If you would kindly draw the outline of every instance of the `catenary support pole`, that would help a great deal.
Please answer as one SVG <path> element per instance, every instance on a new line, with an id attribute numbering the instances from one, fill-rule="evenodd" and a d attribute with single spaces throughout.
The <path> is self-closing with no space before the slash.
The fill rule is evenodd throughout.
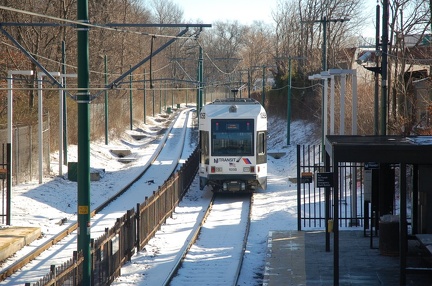
<path id="1" fill-rule="evenodd" d="M 105 99 L 104 103 L 104 107 L 105 127 L 105 145 L 108 145 L 109 141 L 109 136 L 108 138 L 109 132 L 109 116 L 108 118 L 109 110 L 108 91 L 109 90 L 105 90 L 104 93 L 104 99 Z M 106 53 L 104 56 L 104 73 L 105 85 L 108 85 L 108 66 L 107 68 L 108 63 L 108 59 Z"/>
<path id="2" fill-rule="evenodd" d="M 129 76 L 129 89 L 130 87 L 129 94 L 129 100 L 130 118 L 130 130 L 133 130 L 133 90 L 132 92 L 133 84 L 133 76 L 132 71 Z"/>
<path id="3" fill-rule="evenodd" d="M 265 65 L 263 65 L 262 68 L 262 105 L 265 106 Z"/>
<path id="4" fill-rule="evenodd" d="M 66 92 L 64 89 L 62 93 L 63 95 L 63 100 L 62 98 L 63 106 L 63 118 L 62 116 L 63 121 L 62 124 L 63 128 L 62 135 L 63 137 L 62 146 L 58 146 L 63 148 L 63 164 L 67 166 L 68 160 L 68 137 L 67 116 L 67 109 Z M 66 58 L 65 43 L 66 42 L 62 41 L 62 74 L 66 74 Z M 66 85 L 66 80 L 65 78 L 64 85 Z"/>
<path id="5" fill-rule="evenodd" d="M 144 124 L 146 124 L 146 69 L 144 69 L 143 76 L 144 76 L 143 81 L 143 114 Z"/>
<path id="6" fill-rule="evenodd" d="M 292 83 L 291 72 L 291 57 L 289 57 L 288 62 L 288 86 L 287 105 L 287 145 L 290 145 L 290 133 L 291 107 L 291 87 Z"/>
<path id="7" fill-rule="evenodd" d="M 198 81 L 199 89 L 198 91 L 199 95 L 199 103 L 198 110 L 202 110 L 201 109 L 203 105 L 203 51 L 201 45 L 199 48 L 199 83 Z"/>
<path id="8" fill-rule="evenodd" d="M 77 248 L 78 252 L 82 252 L 83 258 L 82 285 L 91 285 L 91 259 L 90 236 L 90 138 L 89 107 L 90 100 L 89 87 L 89 51 L 88 28 L 79 24 L 77 27 L 77 45 L 78 67 L 78 84 L 79 92 L 77 93 L 78 115 L 78 167 L 77 171 L 78 193 L 78 227 Z M 84 23 L 89 23 L 88 14 L 88 0 L 77 0 L 77 20 Z"/>
<path id="9" fill-rule="evenodd" d="M 63 158 L 63 150 L 64 141 L 63 143 L 64 138 L 63 133 L 64 135 L 64 126 L 63 124 L 65 116 L 64 102 L 65 100 L 65 89 L 61 89 L 59 92 L 59 176 L 63 176 L 63 163 L 64 165 Z M 62 68 L 62 72 L 60 75 L 61 81 L 61 85 L 65 87 L 66 87 L 66 78 L 69 77 L 77 77 L 77 74 L 65 74 L 66 69 L 65 68 L 63 64 Z"/>

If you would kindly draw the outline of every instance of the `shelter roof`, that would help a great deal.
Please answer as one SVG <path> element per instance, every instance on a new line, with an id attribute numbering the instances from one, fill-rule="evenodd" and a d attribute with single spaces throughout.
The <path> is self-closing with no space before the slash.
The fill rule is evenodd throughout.
<path id="1" fill-rule="evenodd" d="M 389 163 L 424 164 L 432 165 L 432 136 L 366 136 L 344 135 L 330 135 L 326 136 L 325 149 L 331 160 L 339 162 L 366 162 Z"/>

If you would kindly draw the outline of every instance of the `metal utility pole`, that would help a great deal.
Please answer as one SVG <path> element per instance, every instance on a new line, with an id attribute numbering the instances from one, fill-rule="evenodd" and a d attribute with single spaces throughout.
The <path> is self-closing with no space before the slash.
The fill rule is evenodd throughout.
<path id="1" fill-rule="evenodd" d="M 389 0 L 383 0 L 383 12 L 382 35 L 382 50 L 381 77 L 382 81 L 381 88 L 382 95 L 381 102 L 381 135 L 386 136 L 387 116 L 387 88 L 388 82 L 387 82 L 388 48 L 388 28 L 389 6 Z"/>
<path id="2" fill-rule="evenodd" d="M 109 109 L 108 94 L 108 90 L 105 90 L 104 93 L 104 100 L 105 98 L 104 105 L 105 125 L 105 145 L 108 145 L 109 141 L 108 135 L 109 133 L 109 122 L 108 117 Z M 109 84 L 108 83 L 108 66 L 107 68 L 108 63 L 108 59 L 106 53 L 104 56 L 104 73 L 105 85 Z"/>
<path id="3" fill-rule="evenodd" d="M 266 66 L 264 64 L 262 67 L 262 105 L 265 106 L 265 70 Z"/>
<path id="4" fill-rule="evenodd" d="M 82 285 L 91 285 L 91 258 L 90 235 L 90 138 L 89 107 L 90 100 L 89 87 L 89 50 L 88 27 L 81 25 L 77 25 L 77 46 L 78 68 L 78 91 L 77 95 L 78 113 L 78 161 L 77 174 L 78 196 L 78 207 L 77 211 L 78 217 L 78 227 L 77 248 L 78 252 L 82 252 L 84 260 L 83 264 L 82 281 Z M 88 12 L 88 0 L 77 0 L 77 20 L 84 23 L 89 23 Z"/>
<path id="5" fill-rule="evenodd" d="M 144 78 L 143 83 L 143 110 L 144 124 L 146 124 L 146 115 L 147 117 L 146 112 L 146 69 L 144 69 L 143 74 Z"/>
<path id="6" fill-rule="evenodd" d="M 248 98 L 250 98 L 251 92 L 251 72 L 249 68 L 247 72 L 248 80 Z"/>
<path id="7" fill-rule="evenodd" d="M 129 75 L 129 89 L 130 87 L 129 94 L 129 100 L 130 118 L 130 130 L 133 130 L 133 90 L 132 92 L 133 84 L 133 76 L 132 71 Z"/>
<path id="8" fill-rule="evenodd" d="M 197 106 L 197 110 L 200 111 L 203 105 L 203 51 L 201 45 L 199 48 L 199 53 L 198 72 L 198 91 Z"/>
<path id="9" fill-rule="evenodd" d="M 374 135 L 378 135 L 379 133 L 379 95 L 378 97 L 379 91 L 379 78 L 380 70 L 377 70 L 374 73 L 375 88 L 374 89 Z M 375 67 L 378 69 L 379 62 L 378 55 L 379 48 L 380 44 L 380 30 L 379 32 L 380 24 L 380 7 L 378 4 L 376 7 L 376 33 L 375 38 L 376 36 L 375 49 Z"/>
<path id="10" fill-rule="evenodd" d="M 63 89 L 62 91 L 63 97 L 62 101 L 63 103 L 62 109 L 63 107 L 63 113 L 62 122 L 63 130 L 62 134 L 63 138 L 62 142 L 62 146 L 59 146 L 59 150 L 61 148 L 63 148 L 64 152 L 63 153 L 63 162 L 66 166 L 68 162 L 68 138 L 67 117 L 67 108 L 66 93 Z M 66 74 L 66 56 L 65 43 L 66 42 L 62 41 L 62 74 Z M 64 78 L 64 85 L 66 85 L 66 78 Z"/>
<path id="11" fill-rule="evenodd" d="M 292 89 L 291 84 L 292 86 L 291 67 L 291 62 L 292 58 L 290 56 L 288 59 L 289 62 L 288 67 L 288 86 L 287 105 L 287 145 L 290 145 L 290 128 L 291 110 L 291 93 Z"/>
<path id="12" fill-rule="evenodd" d="M 287 105 L 287 145 L 290 145 L 290 133 L 291 113 L 291 103 L 292 85 L 291 66 L 291 61 L 294 59 L 298 60 L 303 59 L 305 58 L 303 57 L 288 57 L 288 86 Z"/>
<path id="13" fill-rule="evenodd" d="M 302 21 L 305 23 L 322 23 L 323 27 L 323 34 L 322 55 L 322 63 L 323 71 L 327 71 L 327 40 L 327 23 L 332 22 L 343 22 L 351 20 L 349 18 L 329 19 L 325 16 L 320 20 L 308 21 Z M 325 115 L 324 108 L 324 99 L 323 97 L 322 104 L 322 110 L 323 108 L 322 115 L 322 147 L 324 151 L 324 139 L 325 141 L 324 134 L 324 113 Z M 323 152 L 323 158 L 322 158 L 324 161 L 324 156 L 325 152 Z M 323 92 L 322 93 L 324 97 L 324 86 L 323 88 Z"/>

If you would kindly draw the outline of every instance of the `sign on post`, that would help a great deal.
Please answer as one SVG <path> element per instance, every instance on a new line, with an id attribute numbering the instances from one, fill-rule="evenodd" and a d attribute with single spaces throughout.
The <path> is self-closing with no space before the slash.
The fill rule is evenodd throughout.
<path id="1" fill-rule="evenodd" d="M 364 169 L 366 170 L 379 169 L 379 163 L 375 162 L 366 162 L 364 165 Z"/>
<path id="2" fill-rule="evenodd" d="M 317 172 L 316 175 L 316 187 L 321 188 L 329 187 L 333 187 L 333 172 L 323 172 L 321 173 Z"/>
<path id="3" fill-rule="evenodd" d="M 301 183 L 312 183 L 313 173 L 311 172 L 302 172 L 301 175 Z"/>

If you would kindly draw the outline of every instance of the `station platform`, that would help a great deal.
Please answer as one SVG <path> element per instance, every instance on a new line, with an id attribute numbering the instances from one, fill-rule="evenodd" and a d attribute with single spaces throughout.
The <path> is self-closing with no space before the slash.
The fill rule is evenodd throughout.
<path id="1" fill-rule="evenodd" d="M 333 242 L 331 238 L 331 252 L 325 252 L 325 231 L 270 231 L 268 238 L 268 244 L 263 286 L 298 285 L 335 285 L 333 279 Z M 373 237 L 372 246 L 370 236 L 365 237 L 363 231 L 353 230 L 339 231 L 339 278 L 339 285 L 400 285 L 399 276 L 399 256 L 387 256 L 381 255 L 378 246 L 378 237 Z M 407 285 L 414 285 L 418 286 L 427 285 L 432 285 L 432 276 L 424 275 L 407 275 Z M 410 241 L 409 252 L 414 258 L 414 263 L 423 263 L 423 258 L 420 258 L 420 248 L 416 241 Z"/>
<path id="2" fill-rule="evenodd" d="M 39 227 L 28 227 L 14 226 L 10 227 L 0 227 L 0 262 L 6 259 L 14 254 L 26 245 L 27 245 L 37 239 L 41 236 L 41 231 Z"/>

